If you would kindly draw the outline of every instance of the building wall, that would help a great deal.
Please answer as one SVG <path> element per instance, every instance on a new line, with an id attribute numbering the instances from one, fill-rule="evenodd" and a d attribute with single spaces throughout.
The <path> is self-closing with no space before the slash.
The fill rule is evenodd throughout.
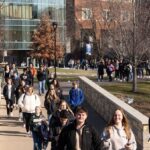
<path id="1" fill-rule="evenodd" d="M 99 43 L 99 48 L 102 44 L 102 33 L 109 28 L 109 30 L 115 28 L 116 26 L 115 20 L 113 20 L 109 11 L 110 7 L 112 9 L 115 5 L 115 4 L 111 3 L 115 1 L 105 0 L 79 0 L 74 0 L 74 3 L 72 0 L 71 2 L 73 6 L 74 11 L 75 29 L 73 38 L 78 42 L 74 42 L 73 44 L 78 44 L 71 50 L 76 50 L 83 45 L 89 40 L 89 36 L 93 36 L 93 40 L 98 43 Z M 125 17 L 127 11 L 125 10 L 129 9 L 129 5 L 131 5 L 131 0 L 125 0 L 127 1 L 123 1 L 122 5 L 116 12 L 118 15 L 119 18 L 123 20 L 123 16 Z M 84 38 L 85 34 L 87 36 L 86 38 L 88 39 L 84 40 Z M 116 15 L 117 17 L 116 13 L 112 15 Z M 73 37 L 71 36 L 70 36 L 71 38 Z M 118 5 L 120 4 L 119 2 Z M 70 20 L 72 19 L 71 17 Z M 79 43 L 80 41 L 80 45 Z"/>
<path id="2" fill-rule="evenodd" d="M 26 50 L 31 50 L 30 45 L 32 41 L 31 40 L 32 35 L 37 26 L 40 21 L 40 18 L 42 13 L 46 13 L 50 15 L 52 22 L 54 22 L 54 21 L 58 23 L 58 34 L 59 38 L 63 45 L 65 43 L 66 33 L 66 5 L 66 1 L 64 0 L 12 0 L 5 0 L 3 8 L 0 11 L 0 18 L 1 16 L 2 20 L 0 23 L 0 28 L 3 28 L 4 32 L 4 35 L 1 41 L 2 45 L 3 45 L 0 49 L 2 50 L 13 51 L 15 50 L 19 52 Z"/>

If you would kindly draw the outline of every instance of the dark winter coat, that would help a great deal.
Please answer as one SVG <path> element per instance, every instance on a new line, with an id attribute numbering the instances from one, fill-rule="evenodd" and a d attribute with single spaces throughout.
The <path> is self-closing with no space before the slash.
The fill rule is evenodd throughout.
<path id="1" fill-rule="evenodd" d="M 6 101 L 10 100 L 14 102 L 13 103 L 15 102 L 15 90 L 16 90 L 14 85 L 12 85 L 11 90 L 11 98 L 9 100 L 8 95 L 8 86 L 7 83 L 4 87 L 3 91 L 3 95 L 4 95 Z"/>
<path id="2" fill-rule="evenodd" d="M 68 125 L 69 121 L 65 126 L 62 125 L 59 118 L 56 118 L 58 119 L 54 121 L 56 122 L 51 123 L 49 126 L 49 138 L 51 142 L 51 149 L 53 150 L 57 150 L 58 139 L 61 132 L 63 128 L 67 125 Z"/>
<path id="3" fill-rule="evenodd" d="M 62 130 L 60 136 L 59 135 L 58 146 L 58 150 L 71 150 L 75 150 L 76 140 L 76 123 L 74 120 L 74 122 L 70 124 Z M 81 149 L 84 150 L 100 150 L 100 139 L 97 133 L 94 128 L 91 127 L 86 124 L 85 124 L 82 131 L 82 138 Z M 66 149 L 65 148 L 66 146 Z"/>
<path id="4" fill-rule="evenodd" d="M 37 73 L 37 77 L 38 81 L 41 81 L 46 80 L 46 72 L 44 71 L 40 71 L 40 69 Z"/>
<path id="5" fill-rule="evenodd" d="M 31 79 L 30 75 L 26 73 L 27 74 L 23 73 L 20 75 L 20 79 L 25 81 L 26 85 L 29 85 L 31 81 Z"/>

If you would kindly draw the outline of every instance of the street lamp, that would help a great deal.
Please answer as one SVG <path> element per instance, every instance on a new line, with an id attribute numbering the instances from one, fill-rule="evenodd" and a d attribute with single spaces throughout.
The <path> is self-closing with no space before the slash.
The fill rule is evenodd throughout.
<path id="1" fill-rule="evenodd" d="M 57 24 L 58 23 L 54 22 L 52 24 L 54 31 L 54 51 L 55 49 L 54 57 L 55 65 L 54 63 L 55 73 L 55 79 L 57 77 L 56 70 L 56 36 Z"/>

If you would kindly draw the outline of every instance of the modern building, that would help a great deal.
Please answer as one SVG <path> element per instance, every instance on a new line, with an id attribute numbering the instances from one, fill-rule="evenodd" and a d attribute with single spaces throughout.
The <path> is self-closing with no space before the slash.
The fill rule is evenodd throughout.
<path id="1" fill-rule="evenodd" d="M 27 55 L 27 51 L 33 50 L 30 47 L 31 41 L 32 43 L 31 39 L 33 32 L 36 28 L 40 20 L 41 14 L 44 13 L 50 14 L 52 23 L 53 22 L 57 22 L 58 24 L 57 32 L 59 37 L 60 42 L 62 42 L 62 44 L 65 44 L 66 40 L 66 0 L 4 0 L 3 4 L 1 1 L 0 14 L 0 33 L 1 31 L 0 40 L 0 46 L 1 56 L 0 61 L 4 60 L 9 62 L 10 63 L 15 62 L 20 63 L 23 61 L 27 62 L 26 61 Z"/>

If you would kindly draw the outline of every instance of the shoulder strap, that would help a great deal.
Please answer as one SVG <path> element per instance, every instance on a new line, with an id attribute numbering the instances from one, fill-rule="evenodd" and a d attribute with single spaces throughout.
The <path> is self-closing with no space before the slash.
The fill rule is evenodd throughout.
<path id="1" fill-rule="evenodd" d="M 26 96 L 26 92 L 23 97 L 23 102 Z"/>

